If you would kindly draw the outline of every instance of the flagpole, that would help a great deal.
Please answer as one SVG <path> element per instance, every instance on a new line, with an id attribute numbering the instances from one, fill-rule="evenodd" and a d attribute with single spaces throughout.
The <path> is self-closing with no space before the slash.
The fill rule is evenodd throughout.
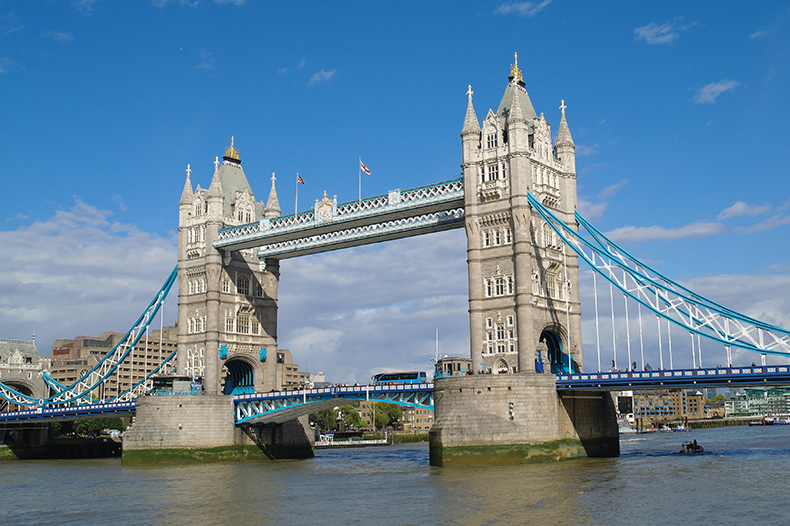
<path id="1" fill-rule="evenodd" d="M 294 214 L 295 218 L 298 213 L 298 198 L 299 176 L 297 171 L 297 177 L 295 182 L 296 186 L 295 197 L 295 212 Z"/>
<path id="2" fill-rule="evenodd" d="M 358 159 L 358 167 L 359 183 L 359 187 L 358 202 L 361 203 L 361 165 L 362 167 L 361 159 L 361 155 Z"/>

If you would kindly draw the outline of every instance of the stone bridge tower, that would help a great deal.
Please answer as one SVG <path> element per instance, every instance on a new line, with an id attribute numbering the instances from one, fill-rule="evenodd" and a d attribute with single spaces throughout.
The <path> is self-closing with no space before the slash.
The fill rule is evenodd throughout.
<path id="1" fill-rule="evenodd" d="M 556 140 L 552 145 L 551 129 L 543 114 L 537 115 L 526 90 L 516 56 L 498 111 L 489 110 L 481 127 L 473 107 L 471 85 L 468 91 L 468 103 L 462 134 L 466 229 L 467 233 L 471 344 L 471 354 L 474 370 L 489 372 L 542 372 L 579 371 L 582 360 L 577 256 L 570 251 L 566 252 L 554 232 L 528 204 L 528 191 L 568 224 L 575 224 L 576 195 L 575 148 L 565 117 L 565 104 L 561 104 L 561 117 Z"/>
<path id="2" fill-rule="evenodd" d="M 242 168 L 239 153 L 232 140 L 221 161 L 216 157 L 213 177 L 208 189 L 192 188 L 190 167 L 179 205 L 179 246 L 178 269 L 179 291 L 178 330 L 178 371 L 191 377 L 202 379 L 206 393 L 213 394 L 264 391 L 279 387 L 276 376 L 277 300 L 279 277 L 279 262 L 273 259 L 259 260 L 254 248 L 226 253 L 217 250 L 212 246 L 222 228 L 257 222 L 265 218 L 279 217 L 280 213 L 273 174 L 268 203 L 257 202 Z"/>
<path id="3" fill-rule="evenodd" d="M 471 85 L 467 92 L 468 104 L 461 134 L 467 239 L 471 356 L 474 370 L 489 374 L 436 378 L 434 390 L 435 420 L 429 436 L 431 465 L 501 464 L 585 456 L 616 456 L 619 452 L 618 429 L 611 395 L 605 392 L 586 391 L 582 394 L 557 391 L 554 374 L 580 370 L 582 364 L 580 309 L 577 257 L 568 251 L 541 217 L 531 209 L 528 198 L 530 193 L 566 224 L 575 225 L 576 191 L 575 147 L 565 117 L 564 101 L 556 140 L 552 144 L 551 129 L 543 114 L 537 115 L 526 90 L 516 57 L 497 113 L 490 109 L 480 125 L 473 106 Z"/>

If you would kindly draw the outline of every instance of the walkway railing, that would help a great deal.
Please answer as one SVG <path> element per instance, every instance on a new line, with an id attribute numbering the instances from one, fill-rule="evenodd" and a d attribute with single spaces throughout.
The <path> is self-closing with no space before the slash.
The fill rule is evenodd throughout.
<path id="1" fill-rule="evenodd" d="M 272 219 L 263 219 L 255 223 L 221 229 L 214 247 L 226 250 L 239 250 L 254 247 L 261 247 L 259 255 L 263 257 L 290 257 L 348 246 L 356 246 L 381 240 L 414 235 L 426 231 L 435 231 L 462 226 L 463 216 L 464 190 L 462 177 L 430 185 L 404 190 L 392 190 L 386 194 L 348 203 L 336 204 L 331 200 L 332 211 L 329 216 L 318 217 L 314 210 Z"/>

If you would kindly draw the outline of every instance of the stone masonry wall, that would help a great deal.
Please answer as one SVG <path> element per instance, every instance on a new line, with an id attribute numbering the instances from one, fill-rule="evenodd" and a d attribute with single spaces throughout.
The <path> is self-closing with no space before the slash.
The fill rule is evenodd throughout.
<path id="1" fill-rule="evenodd" d="M 560 409 L 553 376 L 545 374 L 520 374 L 516 375 L 482 375 L 442 378 L 436 380 L 434 393 L 435 419 L 431 433 L 441 440 L 444 447 L 531 443 L 536 444 L 563 439 L 578 439 L 571 425 L 561 425 Z"/>
<path id="2" fill-rule="evenodd" d="M 209 448 L 235 445 L 234 411 L 232 397 L 223 395 L 181 396 L 148 396 L 138 398 L 136 416 L 133 425 L 125 434 L 123 440 L 123 450 L 185 448 Z"/>

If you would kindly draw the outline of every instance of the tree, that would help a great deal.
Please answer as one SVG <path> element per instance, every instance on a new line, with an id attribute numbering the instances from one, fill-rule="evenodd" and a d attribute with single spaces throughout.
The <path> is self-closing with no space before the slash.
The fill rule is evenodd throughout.
<path id="1" fill-rule="evenodd" d="M 347 426 L 356 427 L 361 427 L 363 423 L 360 415 L 358 410 L 355 406 L 351 404 L 347 404 L 338 408 L 339 412 L 342 413 L 344 422 Z"/>
<path id="2" fill-rule="evenodd" d="M 335 409 L 321 410 L 319 412 L 310 414 L 309 421 L 315 424 L 321 431 L 333 431 L 337 429 L 337 415 Z"/>
<path id="3" fill-rule="evenodd" d="M 374 405 L 375 415 L 375 427 L 380 428 L 390 426 L 399 421 L 403 413 L 401 407 L 397 405 L 383 402 L 378 402 Z"/>
<path id="4" fill-rule="evenodd" d="M 725 396 L 721 394 L 718 394 L 713 397 L 705 401 L 705 404 L 708 405 L 721 401 L 725 401 L 726 400 Z"/>

